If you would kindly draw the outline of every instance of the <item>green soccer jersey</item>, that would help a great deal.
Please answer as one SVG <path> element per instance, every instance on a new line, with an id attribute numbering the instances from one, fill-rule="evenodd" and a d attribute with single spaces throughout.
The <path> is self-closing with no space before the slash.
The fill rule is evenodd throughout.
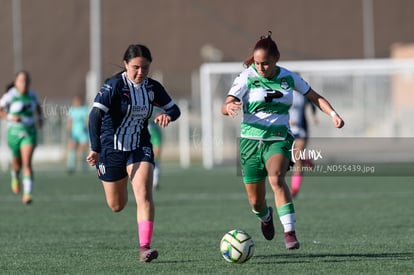
<path id="1" fill-rule="evenodd" d="M 233 84 L 227 96 L 232 96 L 240 100 L 243 104 L 243 119 L 241 125 L 241 137 L 245 138 L 261 140 L 284 140 L 289 132 L 289 108 L 291 107 L 293 99 L 293 89 L 304 95 L 312 88 L 298 75 L 282 67 L 277 66 L 277 74 L 270 80 L 259 75 L 254 65 L 246 69 L 234 80 Z"/>
<path id="2" fill-rule="evenodd" d="M 19 92 L 16 88 L 12 88 L 5 94 L 3 96 L 0 101 L 0 105 L 7 113 L 11 115 L 20 117 L 20 121 L 17 122 L 9 120 L 9 128 L 20 128 L 35 127 L 36 117 L 36 109 L 38 104 L 38 100 L 37 96 L 33 91 L 29 91 L 23 94 Z"/>

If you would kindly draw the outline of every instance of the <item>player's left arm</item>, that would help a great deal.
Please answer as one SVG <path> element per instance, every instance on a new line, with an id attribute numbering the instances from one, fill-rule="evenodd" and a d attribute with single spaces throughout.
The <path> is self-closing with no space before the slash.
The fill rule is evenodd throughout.
<path id="1" fill-rule="evenodd" d="M 344 121 L 327 100 L 316 92 L 311 88 L 310 88 L 308 92 L 304 95 L 322 111 L 327 114 L 331 116 L 332 118 L 333 123 L 336 128 L 342 128 L 344 125 Z"/>
<path id="2" fill-rule="evenodd" d="M 171 98 L 162 86 L 161 84 L 157 83 L 156 84 L 157 88 L 155 92 L 154 105 L 157 107 L 161 108 L 164 112 L 155 115 L 154 122 L 159 125 L 159 126 L 164 127 L 168 126 L 171 121 L 175 121 L 181 114 L 181 112 L 179 108 Z"/>
<path id="3" fill-rule="evenodd" d="M 36 112 L 39 128 L 43 127 L 44 123 L 44 113 L 40 103 L 38 99 L 38 98 L 37 94 L 33 93 L 36 103 Z"/>

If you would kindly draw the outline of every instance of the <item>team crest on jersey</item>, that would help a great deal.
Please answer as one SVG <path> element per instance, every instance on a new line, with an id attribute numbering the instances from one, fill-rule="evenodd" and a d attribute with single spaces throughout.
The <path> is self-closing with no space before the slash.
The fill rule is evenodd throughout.
<path id="1" fill-rule="evenodd" d="M 154 97 L 155 97 L 153 89 L 152 91 L 151 89 L 148 93 L 149 98 L 151 102 L 154 101 Z"/>
<path id="2" fill-rule="evenodd" d="M 261 84 L 260 80 L 254 80 L 252 83 L 253 86 L 257 88 L 261 86 Z"/>
<path id="3" fill-rule="evenodd" d="M 103 175 L 106 174 L 106 169 L 104 164 L 102 163 L 101 162 L 98 166 L 98 170 L 99 168 L 98 172 Z"/>
<path id="4" fill-rule="evenodd" d="M 285 78 L 282 78 L 281 81 L 280 85 L 282 89 L 286 90 L 287 89 L 289 88 L 289 84 Z"/>

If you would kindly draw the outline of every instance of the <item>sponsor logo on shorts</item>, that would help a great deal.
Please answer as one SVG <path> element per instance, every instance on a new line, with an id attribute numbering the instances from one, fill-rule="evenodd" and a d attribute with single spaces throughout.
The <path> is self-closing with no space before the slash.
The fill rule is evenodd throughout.
<path id="1" fill-rule="evenodd" d="M 142 148 L 144 153 L 146 157 L 152 157 L 152 151 L 150 147 L 144 147 Z"/>

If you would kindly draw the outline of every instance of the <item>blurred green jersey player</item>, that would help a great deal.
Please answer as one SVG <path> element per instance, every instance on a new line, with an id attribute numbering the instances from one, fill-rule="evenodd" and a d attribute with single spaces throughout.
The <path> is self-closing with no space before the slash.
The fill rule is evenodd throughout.
<path id="1" fill-rule="evenodd" d="M 29 89 L 30 83 L 30 76 L 26 71 L 17 72 L 13 85 L 3 96 L 0 100 L 0 117 L 8 120 L 8 131 L 7 135 L 9 148 L 11 149 L 12 155 L 11 186 L 13 193 L 20 194 L 20 171 L 23 170 L 23 191 L 22 202 L 28 204 L 32 202 L 33 173 L 32 168 L 32 155 L 37 144 L 36 121 L 40 127 L 43 122 L 43 118 L 42 111 L 36 93 Z"/>

